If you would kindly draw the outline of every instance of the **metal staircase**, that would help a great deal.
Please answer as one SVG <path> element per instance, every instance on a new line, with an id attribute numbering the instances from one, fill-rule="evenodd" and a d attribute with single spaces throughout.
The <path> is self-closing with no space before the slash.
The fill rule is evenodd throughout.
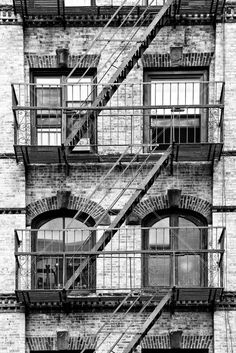
<path id="1" fill-rule="evenodd" d="M 146 294 L 142 292 L 136 293 L 130 292 L 117 307 L 108 319 L 99 329 L 96 334 L 96 340 L 97 344 L 95 352 L 106 351 L 106 353 L 110 353 L 115 352 L 119 345 L 124 347 L 123 353 L 131 353 L 137 346 L 152 327 L 161 315 L 164 308 L 171 300 L 173 295 L 173 289 L 169 289 L 165 294 L 163 293 L 154 292 Z M 154 309 L 146 317 L 146 315 L 138 322 L 127 320 L 129 314 L 134 309 L 137 304 L 142 307 L 134 313 L 140 318 L 145 312 L 145 310 L 155 305 Z M 83 353 L 89 348 L 85 345 L 81 353 Z"/>
<path id="2" fill-rule="evenodd" d="M 139 43 L 136 44 L 122 63 L 117 69 L 111 78 L 103 88 L 89 108 L 89 113 L 82 113 L 78 112 L 76 121 L 75 121 L 71 132 L 65 140 L 64 144 L 73 146 L 76 145 L 88 130 L 91 123 L 93 123 L 95 116 L 99 114 L 109 101 L 117 90 L 119 86 L 126 78 L 129 73 L 137 62 L 142 56 L 145 51 L 156 36 L 160 29 L 168 23 L 173 12 L 177 11 L 177 0 L 167 0 L 159 12 L 155 17 L 146 30 Z"/>
<path id="3" fill-rule="evenodd" d="M 128 216 L 130 215 L 134 208 L 140 201 L 153 184 L 155 180 L 160 173 L 163 167 L 167 165 L 170 156 L 172 152 L 172 148 L 170 145 L 167 150 L 164 152 L 160 158 L 154 165 L 142 182 L 137 186 L 132 195 L 107 229 L 103 234 L 99 240 L 91 250 L 91 252 L 97 252 L 102 251 L 116 233 L 118 229 L 123 223 Z M 65 283 L 65 289 L 70 289 L 76 279 L 81 275 L 83 271 L 88 265 L 90 260 L 89 259 L 85 259 L 76 270 L 69 280 Z M 92 261 L 95 261 L 97 255 L 92 257 Z M 89 239 L 87 239 L 82 247 L 83 248 L 86 244 Z M 119 196 L 120 198 L 123 194 L 122 190 Z"/>

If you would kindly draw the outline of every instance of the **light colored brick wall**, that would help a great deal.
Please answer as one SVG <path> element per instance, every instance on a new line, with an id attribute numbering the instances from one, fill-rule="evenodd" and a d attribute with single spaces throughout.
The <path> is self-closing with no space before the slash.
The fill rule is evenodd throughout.
<path id="1" fill-rule="evenodd" d="M 0 49 L 1 53 L 0 62 L 1 67 L 0 76 L 0 99 L 1 103 L 0 116 L 0 129 L 1 133 L 0 150 L 1 157 L 0 162 L 0 208 L 16 209 L 25 207 L 25 172 L 23 164 L 18 166 L 14 158 L 8 158 L 7 153 L 13 153 L 14 135 L 14 118 L 12 110 L 12 99 L 11 84 L 13 81 L 18 82 L 22 82 L 24 75 L 23 34 L 23 30 L 22 26 L 15 23 L 6 25 L 0 24 Z M 15 264 L 14 253 L 15 249 L 14 238 L 14 228 L 25 227 L 25 214 L 3 214 L 0 214 L 0 239 L 1 243 L 0 252 L 0 292 L 13 292 L 15 289 Z M 11 1 L 5 2 L 1 0 L 1 4 L 11 4 Z"/>
<path id="2" fill-rule="evenodd" d="M 225 150 L 231 149 L 235 149 L 235 138 L 234 134 L 236 127 L 235 117 L 236 111 L 236 95 L 235 97 L 236 85 L 235 81 L 236 79 L 236 64 L 235 60 L 236 44 L 236 38 L 232 34 L 236 29 L 236 23 L 226 23 L 225 26 L 225 87 L 225 101 L 224 122 L 225 122 L 224 129 L 224 133 L 225 137 L 224 142 L 224 146 Z"/>
<path id="3" fill-rule="evenodd" d="M 229 352 L 234 352 L 236 348 L 236 311 L 231 311 L 225 310 L 227 311 L 218 311 L 214 313 L 214 353 Z"/>
<path id="4" fill-rule="evenodd" d="M 25 228 L 25 215 L 12 215 L 0 214 L 0 241 L 1 245 L 0 250 L 0 289 L 1 293 L 13 293 L 16 287 L 15 284 L 15 266 L 16 266 L 14 253 L 15 251 L 15 246 L 14 229 L 19 228 Z"/>
<path id="5" fill-rule="evenodd" d="M 236 39 L 232 34 L 236 28 L 236 23 L 227 23 L 224 25 L 218 25 L 216 29 L 216 41 L 215 64 L 216 79 L 225 79 L 225 98 L 224 121 L 224 150 L 235 150 L 235 116 L 236 110 L 235 89 L 236 91 L 235 78 L 236 66 L 235 61 Z M 221 157 L 221 161 L 215 165 L 213 179 L 213 205 L 218 206 L 236 206 L 236 157 L 227 154 Z M 225 245 L 226 249 L 225 258 L 225 288 L 229 290 L 236 290 L 235 281 L 235 257 L 236 253 L 235 238 L 235 231 L 236 227 L 235 218 L 235 211 L 228 213 L 218 213 L 213 215 L 214 225 L 226 225 L 226 238 Z"/>
<path id="6" fill-rule="evenodd" d="M 56 332 L 60 330 L 67 330 L 70 337 L 76 337 L 80 336 L 95 335 L 100 327 L 107 322 L 107 324 L 99 336 L 98 340 L 98 344 L 113 330 L 117 331 L 117 327 L 121 330 L 127 328 L 128 325 L 132 324 L 128 330 L 132 333 L 125 336 L 119 343 L 117 352 L 121 352 L 127 343 L 128 344 L 134 333 L 141 329 L 148 315 L 147 313 L 140 315 L 133 313 L 127 315 L 122 321 L 120 318 L 123 314 L 119 314 L 113 321 L 113 324 L 109 323 L 109 319 L 112 312 L 102 312 L 63 314 L 58 313 L 46 314 L 28 314 L 26 321 L 26 337 L 56 337 Z M 190 312 L 192 313 L 177 312 L 173 315 L 165 311 L 147 335 L 151 336 L 156 335 L 168 335 L 171 330 L 183 330 L 183 335 L 188 336 L 192 336 L 192 342 L 195 336 L 213 335 L 212 320 L 211 313 L 201 312 Z M 99 349 L 99 353 L 110 347 L 119 334 L 112 333 Z M 212 347 L 210 344 L 208 352 L 212 352 Z M 188 345 L 186 348 L 190 348 Z"/>
<path id="7" fill-rule="evenodd" d="M 0 49 L 1 53 L 0 62 L 1 69 L 0 76 L 0 99 L 1 103 L 0 120 L 1 139 L 0 144 L 0 152 L 13 152 L 14 136 L 14 119 L 12 109 L 12 101 L 11 82 L 23 82 L 23 65 L 24 61 L 23 50 L 23 30 L 21 25 L 0 25 Z"/>
<path id="8" fill-rule="evenodd" d="M 25 353 L 25 313 L 0 313 L 0 347 L 2 353 Z"/>
<path id="9" fill-rule="evenodd" d="M 70 190 L 76 196 L 88 197 L 100 180 L 109 170 L 108 165 L 95 165 L 87 164 L 78 166 L 71 166 L 70 171 L 70 175 L 66 178 L 64 169 L 51 166 L 35 166 L 29 167 L 26 190 L 27 198 L 27 204 L 38 200 L 45 197 L 55 196 L 58 190 Z M 169 169 L 163 171 L 149 191 L 147 195 L 153 195 L 166 194 L 168 188 L 181 188 L 183 194 L 187 194 L 201 198 L 211 203 L 211 191 L 212 187 L 211 178 L 211 170 L 209 164 L 204 164 L 200 165 L 196 163 L 182 163 L 175 167 L 172 177 Z M 105 188 L 109 188 L 117 177 L 119 173 L 117 169 L 114 173 L 110 174 L 109 178 L 105 183 L 102 190 L 95 194 L 92 199 L 98 203 L 103 197 L 105 192 Z M 125 173 L 121 180 L 116 182 L 116 187 L 120 186 L 124 187 L 131 178 L 135 170 L 134 166 L 130 171 Z M 112 200 L 111 195 L 114 197 L 120 190 L 113 189 L 101 204 L 105 208 L 110 205 Z M 142 179 L 150 170 L 150 166 L 144 168 L 143 172 L 136 179 L 134 185 L 138 186 Z M 131 189 L 130 192 L 125 194 L 121 202 L 117 203 L 113 208 L 119 208 L 123 207 L 124 203 L 133 191 Z"/>
<path id="10" fill-rule="evenodd" d="M 0 5 L 13 5 L 13 0 L 0 0 Z"/>
<path id="11" fill-rule="evenodd" d="M 25 207 L 25 172 L 23 164 L 18 165 L 14 159 L 0 159 L 0 208 L 6 207 L 7 208 L 20 208 Z"/>

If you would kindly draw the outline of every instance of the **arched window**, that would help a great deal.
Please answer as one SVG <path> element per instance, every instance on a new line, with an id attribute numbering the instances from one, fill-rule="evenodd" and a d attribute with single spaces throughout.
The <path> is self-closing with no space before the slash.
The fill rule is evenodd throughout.
<path id="1" fill-rule="evenodd" d="M 161 216 L 155 223 L 151 222 L 151 228 L 145 230 L 143 236 L 143 248 L 151 251 L 143 256 L 143 278 L 144 286 L 169 286 L 176 285 L 180 287 L 194 287 L 205 286 L 207 282 L 207 259 L 204 250 L 207 246 L 207 234 L 205 224 L 195 217 L 175 213 Z"/>
<path id="2" fill-rule="evenodd" d="M 85 258 L 85 254 L 78 254 L 78 251 L 87 251 L 93 248 L 95 240 L 95 233 L 89 230 L 85 223 L 66 215 L 58 215 L 54 214 L 50 217 L 43 220 L 42 216 L 38 224 L 38 229 L 33 232 L 34 238 L 32 242 L 33 249 L 37 254 L 33 260 L 33 267 L 32 271 L 33 275 L 32 281 L 33 285 L 36 289 L 60 289 L 64 287 L 66 283 L 73 275 L 73 274 Z M 82 273 L 73 283 L 72 289 L 93 289 L 93 285 L 95 278 L 94 261 Z"/>

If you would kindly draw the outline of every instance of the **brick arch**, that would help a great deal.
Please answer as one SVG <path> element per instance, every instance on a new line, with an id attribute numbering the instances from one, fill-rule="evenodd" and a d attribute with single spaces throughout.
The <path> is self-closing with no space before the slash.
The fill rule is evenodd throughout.
<path id="1" fill-rule="evenodd" d="M 56 210 L 61 210 L 59 209 L 65 208 L 71 210 L 80 210 L 88 215 L 93 218 L 95 222 L 98 220 L 105 211 L 105 209 L 93 201 L 91 201 L 83 197 L 71 195 L 70 192 L 64 191 L 59 191 L 56 196 L 49 197 L 38 200 L 27 205 L 26 210 L 27 220 L 27 224 L 30 225 L 33 219 L 37 216 L 45 212 Z M 103 225 L 110 224 L 110 220 L 107 214 L 102 222 Z"/>
<path id="2" fill-rule="evenodd" d="M 211 335 L 197 334 L 193 334 L 189 333 L 191 334 L 183 334 L 182 338 L 181 339 L 181 348 L 188 349 L 209 349 L 211 346 L 213 342 L 213 336 Z M 169 334 L 164 334 L 162 335 L 148 335 L 144 337 L 140 344 L 141 348 L 146 349 L 170 349 L 171 347 Z"/>
<path id="3" fill-rule="evenodd" d="M 26 337 L 26 344 L 28 347 L 30 351 L 41 351 L 41 350 L 45 351 L 50 350 L 48 351 L 53 351 L 57 345 L 57 339 L 56 335 L 49 337 L 51 336 L 38 335 L 40 336 L 30 336 Z M 82 351 L 84 348 L 92 350 L 96 348 L 96 336 L 91 334 L 91 335 L 87 334 L 83 336 L 73 336 L 69 337 L 68 342 L 64 344 L 67 346 L 65 350 L 70 350 L 74 351 L 75 349 L 78 350 Z"/>
<path id="4" fill-rule="evenodd" d="M 159 210 L 168 209 L 169 207 L 169 203 L 167 195 L 160 195 L 158 196 L 154 196 L 140 202 L 135 208 L 133 212 L 139 219 L 142 219 L 151 213 Z M 197 197 L 189 195 L 181 195 L 180 201 L 179 208 L 186 210 L 193 211 L 199 213 L 207 219 L 208 223 L 211 223 L 211 208 L 212 208 L 211 204 L 207 201 Z"/>
<path id="5" fill-rule="evenodd" d="M 46 69 L 51 68 L 58 68 L 57 57 L 56 55 L 41 55 L 29 53 L 25 54 L 25 63 L 31 68 L 42 68 Z M 96 68 L 98 65 L 100 58 L 100 56 L 95 54 L 88 55 L 82 56 L 84 57 L 77 55 L 70 55 L 69 53 L 68 60 L 68 68 L 73 68 L 78 62 L 78 68 L 85 68 L 89 67 Z"/>

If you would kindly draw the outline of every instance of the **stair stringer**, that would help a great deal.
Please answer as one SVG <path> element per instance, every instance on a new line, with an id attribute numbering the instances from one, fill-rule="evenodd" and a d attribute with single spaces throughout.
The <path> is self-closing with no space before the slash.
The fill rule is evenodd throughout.
<path id="1" fill-rule="evenodd" d="M 128 345 L 123 351 L 122 353 L 132 353 L 135 348 L 139 345 L 141 341 L 152 327 L 161 315 L 163 310 L 165 306 L 169 301 L 172 297 L 173 293 L 173 289 L 170 289 L 167 293 L 161 300 L 155 308 L 151 313 L 145 322 L 143 326 L 141 331 L 136 334 Z"/>

